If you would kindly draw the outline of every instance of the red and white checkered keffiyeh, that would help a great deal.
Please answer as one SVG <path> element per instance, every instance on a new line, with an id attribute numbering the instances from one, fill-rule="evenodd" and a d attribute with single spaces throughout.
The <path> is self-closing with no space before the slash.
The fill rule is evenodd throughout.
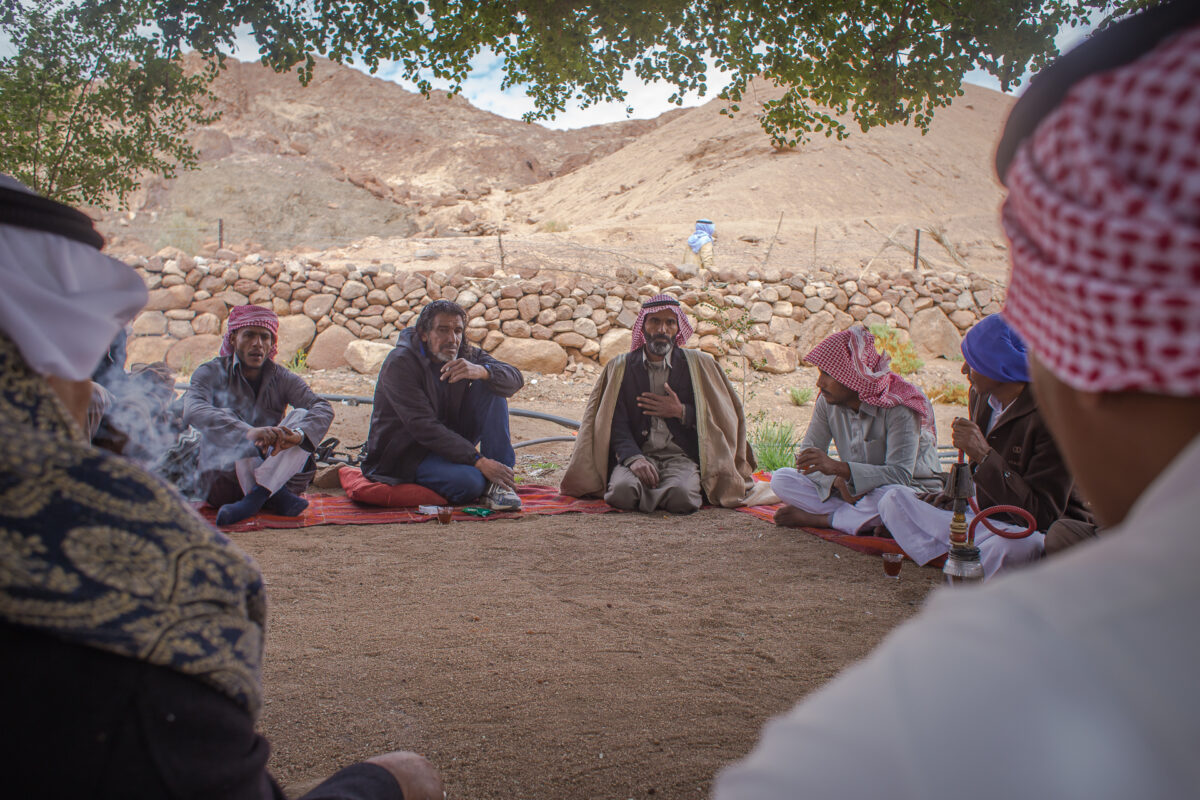
<path id="1" fill-rule="evenodd" d="M 1093 392 L 1135 391 L 1176 396 L 1200 396 L 1200 27 L 1191 27 L 1134 62 L 1080 81 L 1019 149 L 1006 175 L 1009 192 L 1002 217 L 1012 248 L 1013 271 L 1004 314 L 1052 373 L 1078 390 Z"/>
<path id="2" fill-rule="evenodd" d="M 273 360 L 277 354 L 278 332 L 279 323 L 277 315 L 269 308 L 252 305 L 234 306 L 230 311 L 227 328 L 220 351 L 220 356 L 228 356 L 234 354 L 233 341 L 233 334 L 240 328 L 255 326 L 266 328 L 272 332 L 273 338 L 268 358 Z"/>
<path id="3" fill-rule="evenodd" d="M 805 356 L 805 361 L 817 367 L 840 383 L 857 392 L 861 401 L 877 407 L 888 408 L 903 405 L 918 415 L 922 428 L 936 435 L 935 420 L 932 405 L 922 391 L 890 370 L 890 356 L 877 352 L 873 335 L 865 327 L 856 325 L 848 329 L 828 336 Z"/>
<path id="4" fill-rule="evenodd" d="M 639 349 L 645 344 L 644 329 L 645 318 L 649 315 L 665 309 L 673 310 L 678 322 L 678 331 L 675 337 L 674 344 L 678 347 L 683 347 L 693 333 L 693 329 L 677 300 L 666 294 L 658 294 L 646 301 L 642 307 L 632 329 L 631 353 Z"/>

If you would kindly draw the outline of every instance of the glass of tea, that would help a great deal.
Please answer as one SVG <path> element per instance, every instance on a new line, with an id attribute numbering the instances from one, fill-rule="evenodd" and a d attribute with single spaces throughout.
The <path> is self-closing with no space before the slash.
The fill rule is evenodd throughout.
<path id="1" fill-rule="evenodd" d="M 447 506 L 439 506 L 437 513 L 437 517 L 440 524 L 446 525 L 451 522 L 453 513 L 453 507 Z"/>
<path id="2" fill-rule="evenodd" d="M 888 577 L 898 580 L 904 556 L 898 553 L 884 553 L 882 556 L 885 573 Z"/>

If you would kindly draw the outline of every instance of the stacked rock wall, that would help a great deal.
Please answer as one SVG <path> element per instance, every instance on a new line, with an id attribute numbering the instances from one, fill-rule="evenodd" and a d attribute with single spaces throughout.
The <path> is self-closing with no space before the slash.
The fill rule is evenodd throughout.
<path id="1" fill-rule="evenodd" d="M 961 333 L 1003 305 L 1003 287 L 974 275 L 904 273 L 898 277 L 814 270 L 801 275 L 774 269 L 741 281 L 704 281 L 683 271 L 619 269 L 612 279 L 562 271 L 541 271 L 526 264 L 507 275 L 484 263 L 444 270 L 395 271 L 391 265 L 328 263 L 302 257 L 278 260 L 253 254 L 241 259 L 227 250 L 210 260 L 167 249 L 152 258 L 131 261 L 150 289 L 150 302 L 133 323 L 128 349 L 130 363 L 164 360 L 177 369 L 190 369 L 216 354 L 228 308 L 248 302 L 273 308 L 281 319 L 278 361 L 285 362 L 305 351 L 309 369 L 325 369 L 348 364 L 365 374 L 377 371 L 399 330 L 414 322 L 424 305 L 434 299 L 453 300 L 468 310 L 467 338 L 502 359 L 525 369 L 549 374 L 603 362 L 627 348 L 640 304 L 659 291 L 679 297 L 697 330 L 690 344 L 718 357 L 745 355 L 758 370 L 783 374 L 797 369 L 801 355 L 828 334 L 856 323 L 887 324 L 907 332 L 921 356 L 957 356 Z"/>

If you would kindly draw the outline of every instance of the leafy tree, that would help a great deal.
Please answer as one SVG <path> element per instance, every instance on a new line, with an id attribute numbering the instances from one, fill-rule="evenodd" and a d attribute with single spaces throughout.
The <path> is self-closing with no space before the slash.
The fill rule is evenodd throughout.
<path id="1" fill-rule="evenodd" d="M 206 87 L 239 32 L 250 30 L 264 64 L 281 71 L 297 67 L 302 83 L 310 79 L 317 54 L 342 62 L 360 61 L 372 70 L 389 61 L 427 94 L 433 78 L 446 80 L 456 92 L 470 71 L 471 58 L 489 50 L 503 58 L 504 87 L 522 86 L 535 105 L 527 120 L 552 118 L 568 106 L 625 100 L 619 81 L 630 68 L 641 79 L 672 84 L 678 104 L 686 92 L 708 93 L 712 68 L 728 77 L 726 113 L 733 114 L 756 75 L 783 88 L 782 96 L 766 103 L 758 120 L 778 146 L 793 146 L 815 132 L 845 137 L 849 115 L 863 131 L 884 124 L 911 123 L 926 129 L 936 109 L 961 94 L 962 75 L 974 68 L 986 69 L 1007 88 L 1057 55 L 1054 37 L 1061 27 L 1081 24 L 1097 14 L 1117 16 L 1156 0 L 619 0 L 558 2 L 453 0 L 191 0 L 0 0 L 0 33 L 13 39 L 16 55 L 0 60 L 0 132 L 7 144 L 0 165 L 62 199 L 94 202 L 107 192 L 123 198 L 142 169 L 171 175 L 175 161 L 187 167 L 195 157 L 182 136 L 188 125 L 203 122 Z M 203 56 L 205 68 L 192 76 L 183 69 L 180 54 L 190 47 Z"/>
<path id="2" fill-rule="evenodd" d="M 6 2 L 2 22 L 14 54 L 0 61 L 0 136 L 5 142 L 0 167 L 37 191 L 71 204 L 115 202 L 121 206 L 144 172 L 173 176 L 177 166 L 193 166 L 197 157 L 185 138 L 190 127 L 214 120 L 203 106 L 211 98 L 207 88 L 216 71 L 216 60 L 202 64 L 192 75 L 184 69 L 179 44 L 166 42 L 145 30 L 153 18 L 149 4 L 111 2 L 75 4 L 54 0 L 43 0 L 33 4 Z"/>

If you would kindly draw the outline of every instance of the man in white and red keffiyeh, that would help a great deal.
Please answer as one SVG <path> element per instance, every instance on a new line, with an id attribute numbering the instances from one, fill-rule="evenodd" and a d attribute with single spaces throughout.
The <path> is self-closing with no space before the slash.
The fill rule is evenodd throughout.
<path id="1" fill-rule="evenodd" d="M 997 157 L 998 173 L 1010 191 L 1002 213 L 1014 263 L 1005 316 L 1029 347 L 1032 382 L 1041 411 L 1083 493 L 1106 528 L 1097 538 L 974 590 L 939 590 L 916 619 L 892 633 L 875 653 L 767 727 L 755 751 L 715 780 L 713 799 L 762 800 L 799 797 L 976 798 L 1064 798 L 1164 800 L 1197 796 L 1200 785 L 1200 674 L 1196 614 L 1200 604 L 1200 156 L 1200 2 L 1167 2 L 1104 29 L 1036 77 L 1011 112 Z"/>
<path id="2" fill-rule="evenodd" d="M 737 394 L 711 355 L 683 347 L 694 331 L 679 301 L 661 293 L 645 302 L 633 327 L 630 352 L 609 361 L 590 397 L 571 460 L 561 485 L 564 495 L 601 495 L 612 506 L 649 512 L 658 509 L 684 514 L 696 511 L 704 501 L 728 507 L 744 504 L 753 489 L 753 455 L 746 443 L 744 415 Z M 754 503 L 771 501 L 760 496 L 766 487 L 753 494 Z"/>
<path id="3" fill-rule="evenodd" d="M 865 526 L 879 524 L 878 503 L 886 489 L 899 485 L 927 491 L 941 490 L 943 481 L 938 460 L 932 405 L 922 392 L 889 369 L 890 357 L 876 351 L 872 334 L 860 325 L 827 337 L 805 356 L 806 361 L 821 370 L 817 385 L 821 392 L 796 458 L 796 468 L 776 469 L 771 488 L 785 504 L 774 517 L 780 526 L 834 528 L 853 535 Z M 832 441 L 841 460 L 830 457 L 827 450 Z"/>

